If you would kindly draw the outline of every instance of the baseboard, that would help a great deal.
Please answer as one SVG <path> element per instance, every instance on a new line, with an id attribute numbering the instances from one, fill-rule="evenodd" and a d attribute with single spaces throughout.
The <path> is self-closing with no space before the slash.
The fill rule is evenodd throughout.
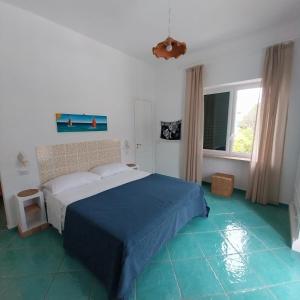
<path id="1" fill-rule="evenodd" d="M 243 191 L 241 192 L 245 192 L 247 191 L 243 188 L 236 186 L 234 186 L 234 190 Z M 207 180 L 202 180 L 202 183 L 206 184 L 211 185 L 211 182 Z"/>

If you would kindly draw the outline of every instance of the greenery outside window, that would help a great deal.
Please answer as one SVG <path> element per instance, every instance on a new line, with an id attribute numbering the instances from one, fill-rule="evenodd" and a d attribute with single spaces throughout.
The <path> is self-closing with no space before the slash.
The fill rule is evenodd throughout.
<path id="1" fill-rule="evenodd" d="M 260 102 L 261 92 L 260 81 L 256 81 L 251 83 L 234 84 L 205 90 L 204 101 L 204 140 L 203 142 L 204 154 L 210 155 L 234 157 L 240 157 L 249 158 L 251 154 L 252 150 L 257 114 L 258 106 Z"/>

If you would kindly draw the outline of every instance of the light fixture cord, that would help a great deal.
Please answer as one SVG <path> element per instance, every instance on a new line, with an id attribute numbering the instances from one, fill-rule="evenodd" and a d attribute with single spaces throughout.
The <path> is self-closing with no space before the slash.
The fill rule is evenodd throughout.
<path id="1" fill-rule="evenodd" d="M 171 11 L 170 0 L 168 0 L 168 12 L 169 16 L 168 23 L 168 35 L 170 38 L 171 34 Z"/>

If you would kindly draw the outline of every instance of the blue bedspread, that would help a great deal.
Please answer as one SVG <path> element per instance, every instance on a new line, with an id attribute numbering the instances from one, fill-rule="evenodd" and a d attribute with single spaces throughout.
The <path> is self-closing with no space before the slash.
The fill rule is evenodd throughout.
<path id="1" fill-rule="evenodd" d="M 80 259 L 99 277 L 106 287 L 111 299 L 128 299 L 133 282 L 153 255 L 191 219 L 196 216 L 207 217 L 209 209 L 205 201 L 202 188 L 198 185 L 174 178 L 157 174 L 153 174 L 142 179 L 125 184 L 71 204 L 67 207 L 64 230 L 64 247 L 72 254 Z"/>

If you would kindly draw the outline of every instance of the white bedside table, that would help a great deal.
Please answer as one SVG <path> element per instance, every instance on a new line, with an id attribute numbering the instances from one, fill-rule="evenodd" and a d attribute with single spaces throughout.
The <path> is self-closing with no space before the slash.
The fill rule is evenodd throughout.
<path id="1" fill-rule="evenodd" d="M 19 216 L 19 223 L 18 227 L 20 236 L 25 237 L 30 235 L 36 232 L 47 228 L 48 226 L 46 218 L 45 206 L 44 201 L 43 193 L 38 189 L 28 189 L 20 192 L 16 194 L 18 204 Z"/>
<path id="2" fill-rule="evenodd" d="M 138 170 L 139 168 L 139 166 L 135 163 L 130 163 L 126 164 L 127 166 L 135 170 Z"/>

